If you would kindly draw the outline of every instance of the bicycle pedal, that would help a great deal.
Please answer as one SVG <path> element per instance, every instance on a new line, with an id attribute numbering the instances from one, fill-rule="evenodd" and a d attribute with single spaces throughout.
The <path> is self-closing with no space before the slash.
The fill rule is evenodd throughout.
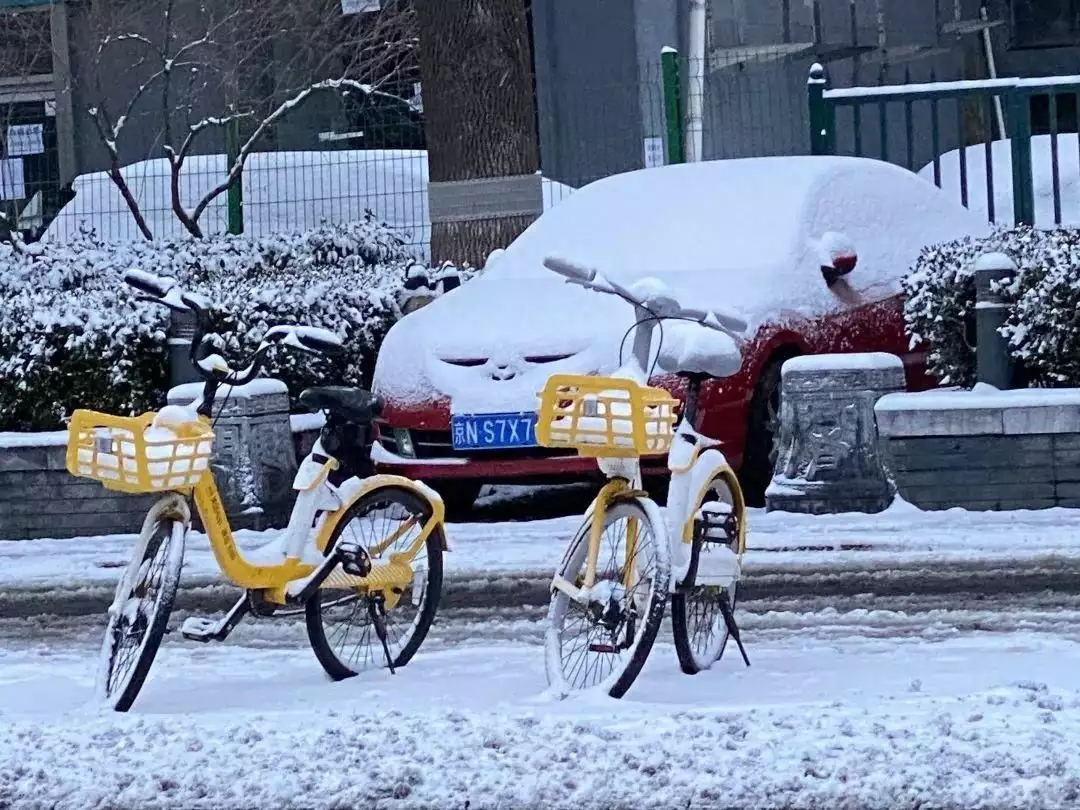
<path id="1" fill-rule="evenodd" d="M 184 639 L 205 643 L 215 640 L 220 631 L 222 622 L 198 617 L 189 617 L 182 623 L 181 632 Z"/>
<path id="2" fill-rule="evenodd" d="M 588 649 L 590 652 L 609 653 L 613 654 L 618 652 L 616 645 L 606 644 L 598 644 L 594 643 L 589 645 Z"/>

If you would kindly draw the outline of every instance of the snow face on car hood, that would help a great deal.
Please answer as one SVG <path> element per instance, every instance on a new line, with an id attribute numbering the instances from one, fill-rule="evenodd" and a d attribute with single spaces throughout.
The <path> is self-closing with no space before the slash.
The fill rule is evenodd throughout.
<path id="1" fill-rule="evenodd" d="M 925 245 L 987 230 L 987 224 L 908 171 L 875 160 L 837 157 L 784 157 L 685 164 L 616 175 L 588 185 L 534 222 L 483 275 L 402 320 L 391 329 L 381 350 L 375 374 L 375 390 L 400 403 L 421 403 L 445 396 L 456 413 L 531 409 L 547 377 L 554 372 L 607 373 L 617 368 L 619 341 L 633 319 L 632 307 L 617 299 L 571 286 L 542 266 L 544 257 L 554 252 L 592 266 L 626 285 L 650 275 L 662 279 L 687 307 L 720 307 L 740 313 L 754 329 L 764 323 L 818 317 L 840 306 L 822 280 L 820 237 L 831 230 L 845 234 L 856 246 L 859 264 L 847 279 L 871 299 L 899 293 L 901 280 Z"/>
<path id="2" fill-rule="evenodd" d="M 436 395 L 450 399 L 452 412 L 463 413 L 528 410 L 536 406 L 536 396 L 552 373 L 588 373 L 612 371 L 618 366 L 618 342 L 633 322 L 631 307 L 618 300 L 566 284 L 554 276 L 518 281 L 505 281 L 482 276 L 400 320 L 390 331 L 381 347 L 375 375 L 375 390 L 400 403 L 423 403 Z"/>

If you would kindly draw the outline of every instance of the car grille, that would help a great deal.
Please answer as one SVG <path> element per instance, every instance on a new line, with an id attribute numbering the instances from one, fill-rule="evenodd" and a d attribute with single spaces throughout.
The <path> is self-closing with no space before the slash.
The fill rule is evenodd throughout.
<path id="1" fill-rule="evenodd" d="M 519 448 L 499 450 L 465 451 L 455 449 L 452 445 L 451 434 L 449 430 L 409 429 L 417 459 L 450 458 L 474 458 L 493 461 L 558 457 L 577 455 L 575 449 L 550 449 L 541 447 Z M 380 441 L 386 450 L 397 455 L 401 455 L 393 428 L 385 423 L 380 423 Z"/>

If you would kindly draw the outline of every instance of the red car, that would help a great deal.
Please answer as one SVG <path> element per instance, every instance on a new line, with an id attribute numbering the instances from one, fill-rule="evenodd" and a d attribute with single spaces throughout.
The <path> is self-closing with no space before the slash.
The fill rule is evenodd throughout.
<path id="1" fill-rule="evenodd" d="M 439 490 L 454 513 L 470 506 L 483 483 L 567 482 L 597 475 L 595 461 L 536 446 L 532 433 L 538 394 L 550 373 L 608 373 L 617 367 L 631 309 L 618 301 L 565 283 L 541 265 L 549 252 L 571 257 L 627 284 L 646 275 L 663 279 L 689 307 L 719 306 L 744 316 L 752 330 L 738 375 L 706 384 L 702 392 L 700 430 L 723 441 L 723 450 L 739 473 L 751 504 L 761 504 L 771 475 L 777 424 L 781 363 L 799 354 L 882 351 L 902 356 L 913 391 L 926 387 L 922 352 L 910 350 L 903 323 L 900 282 L 923 246 L 967 235 L 984 236 L 989 225 L 928 182 L 896 166 L 870 159 L 837 157 L 773 157 L 685 164 L 629 172 L 593 182 L 542 215 L 475 279 L 401 319 L 388 333 L 378 359 L 373 388 L 386 402 L 374 459 L 379 469 L 423 479 Z M 680 395 L 679 382 L 673 375 L 657 367 L 653 381 Z M 663 473 L 663 457 L 645 463 L 646 472 Z"/>

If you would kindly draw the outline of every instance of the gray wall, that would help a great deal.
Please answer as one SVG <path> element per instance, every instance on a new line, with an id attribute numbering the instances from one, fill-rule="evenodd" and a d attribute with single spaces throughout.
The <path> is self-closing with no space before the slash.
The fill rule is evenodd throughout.
<path id="1" fill-rule="evenodd" d="M 533 28 L 541 162 L 546 177 L 577 186 L 614 173 L 643 166 L 643 137 L 642 102 L 639 89 L 638 36 L 634 3 L 623 0 L 533 0 Z M 663 36 L 667 11 L 662 7 L 655 23 L 658 38 Z M 649 0 L 649 5 L 670 6 L 675 4 Z"/>

